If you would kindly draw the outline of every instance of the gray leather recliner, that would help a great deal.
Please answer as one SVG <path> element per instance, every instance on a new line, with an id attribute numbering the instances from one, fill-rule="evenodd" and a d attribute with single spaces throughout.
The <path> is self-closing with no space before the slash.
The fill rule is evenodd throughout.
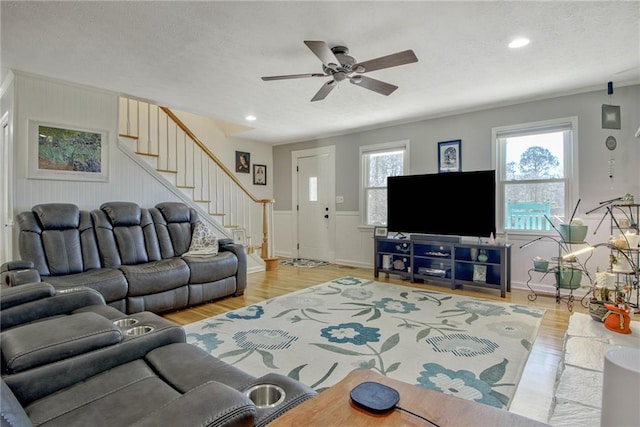
<path id="1" fill-rule="evenodd" d="M 311 388 L 278 373 L 256 378 L 208 354 L 203 350 L 184 342 L 184 329 L 149 312 L 126 315 L 106 305 L 98 292 L 87 288 L 60 293 L 47 283 L 34 283 L 13 287 L 0 287 L 2 372 L 0 383 L 0 426 L 8 426 L 140 426 L 173 425 L 188 426 L 263 426 L 316 394 Z M 283 394 L 283 399 L 277 405 L 260 407 L 251 400 L 249 392 L 256 386 L 276 386 Z M 138 336 L 127 336 L 130 325 L 117 323 L 132 318 L 139 319 L 138 325 L 152 325 L 156 328 Z"/>
<path id="2" fill-rule="evenodd" d="M 0 276 L 3 283 L 12 286 L 39 280 L 46 280 L 58 289 L 86 286 L 99 291 L 108 304 L 126 313 L 149 311 L 158 313 L 182 308 L 232 295 L 243 295 L 247 282 L 247 261 L 244 247 L 228 239 L 218 239 L 218 254 L 196 257 L 187 254 L 195 225 L 199 220 L 197 212 L 182 203 L 174 202 L 162 203 L 151 209 L 145 209 L 132 202 L 107 202 L 89 213 L 72 204 L 60 203 L 36 205 L 29 211 L 18 214 L 17 219 L 20 228 L 19 245 L 22 260 L 9 262 L 0 266 Z"/>

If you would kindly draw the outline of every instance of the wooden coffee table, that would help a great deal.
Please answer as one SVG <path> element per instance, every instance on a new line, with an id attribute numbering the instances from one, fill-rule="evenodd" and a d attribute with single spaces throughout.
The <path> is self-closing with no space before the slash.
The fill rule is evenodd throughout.
<path id="1" fill-rule="evenodd" d="M 370 370 L 359 369 L 352 372 L 335 385 L 284 414 L 268 426 L 347 426 L 351 427 L 377 425 L 398 427 L 403 426 L 430 426 L 428 422 L 404 411 L 396 409 L 383 414 L 370 413 L 354 405 L 350 398 L 350 391 L 359 384 L 366 381 L 375 381 L 396 389 L 400 394 L 399 406 L 428 419 L 439 426 L 509 426 L 547 426 L 545 424 L 510 412 L 388 378 Z"/>

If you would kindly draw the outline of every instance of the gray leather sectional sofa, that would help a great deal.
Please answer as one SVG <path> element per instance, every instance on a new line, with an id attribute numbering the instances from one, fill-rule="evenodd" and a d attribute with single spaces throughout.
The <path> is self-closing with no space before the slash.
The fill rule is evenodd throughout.
<path id="1" fill-rule="evenodd" d="M 254 377 L 185 342 L 184 329 L 153 313 L 141 312 L 127 315 L 106 304 L 101 294 L 94 290 L 80 287 L 64 292 L 47 283 L 39 282 L 12 287 L 0 286 L 0 346 L 3 376 L 0 381 L 0 423 L 1 427 L 62 426 L 264 426 L 300 403 L 316 395 L 312 389 L 283 375 L 275 374 Z M 254 391 L 267 388 L 272 400 L 266 400 Z"/>
<path id="2" fill-rule="evenodd" d="M 143 208 L 132 202 L 109 202 L 90 212 L 81 210 L 74 204 L 63 203 L 41 204 L 17 215 L 21 261 L 7 262 L 0 267 L 3 283 L 12 286 L 27 282 L 43 280 L 62 290 L 79 286 L 85 286 L 96 290 L 102 294 L 108 304 L 125 313 L 148 311 L 157 313 L 179 309 L 228 296 L 243 295 L 247 281 L 247 262 L 244 247 L 228 239 L 218 239 L 218 253 L 214 255 L 201 255 L 193 256 L 188 254 L 193 230 L 199 219 L 197 212 L 184 204 L 176 202 L 161 203 L 150 209 Z"/>

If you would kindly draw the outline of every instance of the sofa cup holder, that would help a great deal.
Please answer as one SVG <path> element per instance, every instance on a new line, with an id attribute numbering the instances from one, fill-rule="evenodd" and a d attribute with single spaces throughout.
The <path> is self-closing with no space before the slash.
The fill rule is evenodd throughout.
<path id="1" fill-rule="evenodd" d="M 155 328 L 151 326 L 147 325 L 142 325 L 140 326 L 135 326 L 126 330 L 125 333 L 128 336 L 139 336 L 147 334 L 153 331 Z"/>
<path id="2" fill-rule="evenodd" d="M 113 321 L 113 322 L 116 327 L 123 328 L 128 328 L 138 323 L 138 320 L 134 318 L 122 318 L 124 319 L 120 319 Z"/>
<path id="3" fill-rule="evenodd" d="M 285 400 L 286 394 L 284 389 L 274 384 L 258 384 L 245 391 L 245 395 L 253 402 L 258 409 L 271 408 L 278 406 Z"/>

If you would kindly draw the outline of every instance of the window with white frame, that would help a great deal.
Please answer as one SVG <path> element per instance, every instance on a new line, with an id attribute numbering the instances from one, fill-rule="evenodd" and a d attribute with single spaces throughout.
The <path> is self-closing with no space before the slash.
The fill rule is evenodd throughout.
<path id="1" fill-rule="evenodd" d="M 571 216 L 577 194 L 577 163 L 577 117 L 560 119 L 502 127 L 492 129 L 492 138 L 494 142 L 494 157 L 497 180 L 496 201 L 497 199 L 498 230 L 505 231 L 545 233 L 553 230 L 550 221 L 563 221 Z"/>
<path id="2" fill-rule="evenodd" d="M 385 225 L 387 221 L 387 177 L 408 174 L 409 140 L 360 147 L 361 169 L 360 202 L 362 221 L 364 225 Z"/>

